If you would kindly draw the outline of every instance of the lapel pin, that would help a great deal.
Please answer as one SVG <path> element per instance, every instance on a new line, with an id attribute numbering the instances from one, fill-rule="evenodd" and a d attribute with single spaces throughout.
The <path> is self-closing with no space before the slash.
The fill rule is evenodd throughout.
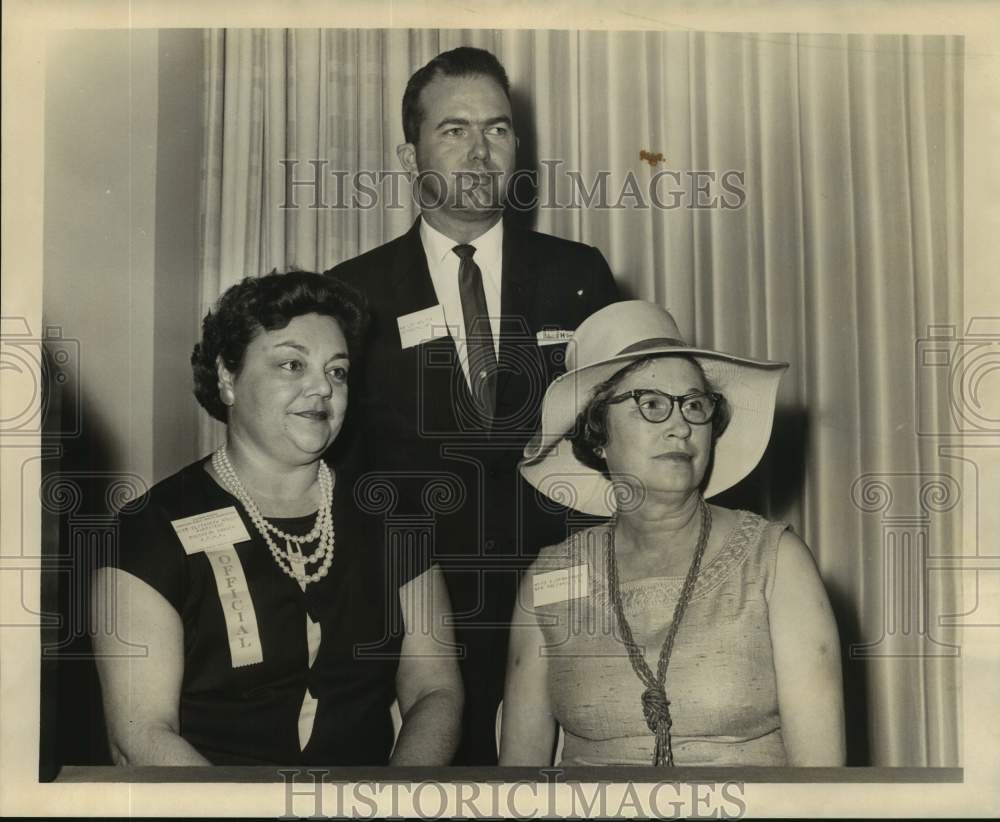
<path id="1" fill-rule="evenodd" d="M 581 289 L 577 291 L 577 295 L 580 296 L 584 295 L 583 294 L 583 290 Z"/>

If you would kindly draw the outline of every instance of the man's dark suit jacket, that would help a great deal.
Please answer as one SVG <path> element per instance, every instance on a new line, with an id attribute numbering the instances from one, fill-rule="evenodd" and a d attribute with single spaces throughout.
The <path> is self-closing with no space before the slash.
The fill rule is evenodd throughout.
<path id="1" fill-rule="evenodd" d="M 565 343 L 539 346 L 537 333 L 550 328 L 570 332 L 591 314 L 619 297 L 607 263 L 596 248 L 504 224 L 500 338 L 496 417 L 489 430 L 477 414 L 451 337 L 447 335 L 403 350 L 396 319 L 437 304 L 417 221 L 408 233 L 326 272 L 349 282 L 368 297 L 373 323 L 362 357 L 360 379 L 353 383 L 350 417 L 359 433 L 366 475 L 354 490 L 359 505 L 373 515 L 377 536 L 393 556 L 422 564 L 438 562 L 445 573 L 452 605 L 466 696 L 462 742 L 454 764 L 495 764 L 494 716 L 503 690 L 509 624 L 520 572 L 542 547 L 565 539 L 569 512 L 546 500 L 522 480 L 516 468 L 525 444 L 537 426 L 542 396 L 553 378 L 564 371 Z"/>

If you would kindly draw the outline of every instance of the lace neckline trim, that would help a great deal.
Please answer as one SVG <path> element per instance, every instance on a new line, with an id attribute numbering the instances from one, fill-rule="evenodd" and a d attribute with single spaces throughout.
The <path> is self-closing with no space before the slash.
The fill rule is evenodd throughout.
<path id="1" fill-rule="evenodd" d="M 767 521 L 755 513 L 748 511 L 738 511 L 739 519 L 718 554 L 700 571 L 692 593 L 692 600 L 705 596 L 724 582 L 734 568 L 745 561 L 751 548 L 758 541 Z M 585 548 L 588 542 L 594 550 L 587 551 L 591 574 L 594 581 L 594 592 L 605 592 L 607 555 L 610 548 L 610 525 L 601 525 L 590 531 L 574 536 L 574 550 Z M 621 589 L 626 598 L 626 606 L 637 595 L 645 599 L 641 594 L 651 588 L 676 595 L 683 584 L 684 577 L 659 575 L 622 582 Z M 587 533 L 592 534 L 594 530 L 598 531 L 600 538 L 596 545 L 593 536 L 586 540 Z"/>

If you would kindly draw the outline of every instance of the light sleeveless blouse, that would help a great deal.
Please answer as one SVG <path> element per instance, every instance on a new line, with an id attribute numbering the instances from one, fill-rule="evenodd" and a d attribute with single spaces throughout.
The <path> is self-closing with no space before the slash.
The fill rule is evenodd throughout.
<path id="1" fill-rule="evenodd" d="M 766 597 L 772 585 L 778 540 L 788 524 L 771 522 L 743 510 L 721 551 L 701 570 L 676 638 L 666 677 L 665 691 L 671 707 L 673 759 L 678 766 L 777 766 L 786 764 L 778 707 Z M 610 544 L 610 526 L 602 525 L 580 532 L 563 543 L 542 549 L 530 573 L 536 574 L 586 565 L 589 580 L 584 591 L 579 569 L 570 574 L 570 599 L 533 607 L 545 638 L 544 652 L 548 661 L 548 691 L 553 713 L 565 733 L 561 765 L 650 765 L 655 741 L 644 720 L 641 699 L 644 687 L 632 669 L 608 595 L 606 570 Z M 649 577 L 621 584 L 623 610 L 650 669 L 654 671 L 684 577 Z"/>

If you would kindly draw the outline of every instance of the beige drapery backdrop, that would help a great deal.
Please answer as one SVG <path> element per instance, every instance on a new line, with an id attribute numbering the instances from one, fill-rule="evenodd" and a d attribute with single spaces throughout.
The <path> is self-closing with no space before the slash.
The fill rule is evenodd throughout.
<path id="1" fill-rule="evenodd" d="M 321 201 L 337 200 L 334 172 L 397 170 L 401 95 L 410 72 L 441 51 L 461 44 L 488 47 L 504 62 L 514 87 L 516 123 L 528 167 L 578 171 L 589 188 L 603 170 L 613 205 L 631 173 L 641 193 L 659 169 L 743 172 L 741 208 L 643 208 L 636 198 L 623 197 L 620 208 L 545 208 L 545 197 L 568 203 L 570 181 L 563 173 L 551 187 L 540 177 L 536 228 L 601 247 L 625 293 L 670 307 L 685 335 L 702 345 L 789 362 L 769 455 L 755 473 L 721 501 L 789 520 L 811 547 L 833 600 L 844 644 L 850 764 L 933 766 L 960 764 L 960 666 L 942 618 L 963 612 L 957 577 L 928 569 L 926 557 L 959 555 L 957 467 L 938 455 L 934 432 L 949 430 L 947 370 L 921 354 L 920 341 L 932 326 L 961 325 L 962 40 L 949 37 L 449 30 L 217 30 L 206 33 L 206 126 L 201 285 L 204 307 L 240 277 L 293 268 L 321 270 L 405 232 L 416 215 L 404 184 L 398 208 L 311 208 L 315 189 L 295 187 L 296 208 L 282 210 L 289 159 L 299 181 L 325 171 Z M 221 433 L 206 423 L 199 442 L 207 452 Z M 655 167 L 640 159 L 640 149 L 664 156 Z"/>

